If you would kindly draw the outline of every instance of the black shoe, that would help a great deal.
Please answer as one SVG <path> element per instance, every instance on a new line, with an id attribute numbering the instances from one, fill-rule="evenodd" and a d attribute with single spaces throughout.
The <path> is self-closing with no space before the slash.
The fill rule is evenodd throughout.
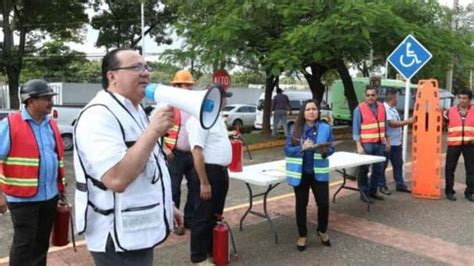
<path id="1" fill-rule="evenodd" d="M 453 194 L 446 194 L 446 198 L 451 201 L 456 201 L 457 199 L 455 195 Z"/>
<path id="2" fill-rule="evenodd" d="M 365 197 L 361 195 L 360 198 L 360 200 L 366 203 L 372 204 L 373 202 L 374 204 L 373 200 L 368 197 Z"/>
<path id="3" fill-rule="evenodd" d="M 473 202 L 474 202 L 474 199 L 473 194 L 466 194 L 465 197 L 468 201 Z"/>
<path id="4" fill-rule="evenodd" d="M 376 193 L 372 194 L 369 194 L 369 197 L 374 199 L 377 200 L 383 201 L 384 199 L 384 197 L 379 195 Z"/>
<path id="5" fill-rule="evenodd" d="M 325 246 L 331 247 L 331 243 L 329 237 L 327 233 L 323 233 L 319 231 L 317 231 L 318 236 L 322 244 Z"/>
<path id="6" fill-rule="evenodd" d="M 390 190 L 386 187 L 383 187 L 379 189 L 379 192 L 385 195 L 391 195 L 391 194 Z"/>
<path id="7" fill-rule="evenodd" d="M 406 187 L 399 187 L 401 188 L 396 188 L 397 193 L 398 192 L 411 193 L 411 190 Z"/>
<path id="8" fill-rule="evenodd" d="M 297 245 L 296 245 L 298 250 L 301 252 L 305 250 L 306 248 L 306 238 L 304 237 L 300 237 L 297 241 Z M 304 238 L 304 242 L 303 240 Z"/>

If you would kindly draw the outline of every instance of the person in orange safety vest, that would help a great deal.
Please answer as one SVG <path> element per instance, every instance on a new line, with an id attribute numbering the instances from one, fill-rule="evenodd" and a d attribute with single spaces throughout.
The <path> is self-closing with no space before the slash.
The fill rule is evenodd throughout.
<path id="1" fill-rule="evenodd" d="M 65 200 L 64 191 L 65 182 L 63 158 L 64 152 L 62 140 L 56 121 L 49 118 L 53 103 L 52 97 L 56 94 L 45 81 L 36 79 L 27 82 L 20 88 L 20 97 L 24 107 L 21 111 L 12 114 L 0 122 L 0 213 L 5 213 L 7 206 L 10 211 L 14 232 L 9 261 L 10 265 L 46 265 L 46 261 L 52 227 L 55 219 L 58 200 Z"/>
<path id="2" fill-rule="evenodd" d="M 473 193 L 474 195 L 474 108 L 471 103 L 472 97 L 472 91 L 468 90 L 462 90 L 458 92 L 457 97 L 459 102 L 457 106 L 451 107 L 445 114 L 445 120 L 447 120 L 448 129 L 447 140 L 447 150 L 445 168 L 445 180 L 446 184 L 445 189 L 445 194 L 447 199 L 452 201 L 456 200 L 454 188 L 454 175 L 459 158 L 461 154 L 463 155 L 465 168 L 466 180 L 466 188 L 464 192 L 465 198 L 469 201 L 474 202 Z"/>
<path id="3" fill-rule="evenodd" d="M 174 233 L 178 235 L 185 234 L 185 227 L 190 229 L 193 221 L 195 206 L 195 202 L 199 196 L 199 182 L 194 167 L 192 154 L 190 148 L 188 134 L 186 128 L 186 124 L 190 116 L 189 114 L 177 108 L 174 108 L 175 125 L 168 131 L 164 138 L 164 151 L 166 155 L 168 163 L 168 168 L 170 173 L 172 188 L 172 196 L 176 207 L 180 208 L 181 190 L 181 185 L 184 175 L 187 181 L 187 188 L 188 192 L 184 209 L 184 227 L 175 228 Z M 179 70 L 175 75 L 172 81 L 170 82 L 173 86 L 184 89 L 192 90 L 195 83 L 189 70 Z"/>
<path id="4" fill-rule="evenodd" d="M 377 101 L 378 88 L 374 86 L 368 86 L 365 91 L 366 95 L 366 99 L 355 108 L 353 118 L 353 138 L 357 146 L 357 153 L 362 154 L 384 156 L 384 151 L 390 148 L 390 141 L 386 133 L 386 114 L 384 105 Z M 373 199 L 378 200 L 385 200 L 382 196 L 377 193 L 378 180 L 382 178 L 384 162 L 372 164 L 372 170 L 370 180 L 368 179 L 369 165 L 360 165 L 358 179 L 358 185 L 361 192 L 360 199 L 365 202 L 373 203 Z"/>

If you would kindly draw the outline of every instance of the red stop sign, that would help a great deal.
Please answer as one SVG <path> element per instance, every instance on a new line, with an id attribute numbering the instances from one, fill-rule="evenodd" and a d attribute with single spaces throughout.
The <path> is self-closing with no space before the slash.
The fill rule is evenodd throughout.
<path id="1" fill-rule="evenodd" d="M 230 86 L 231 84 L 231 79 L 229 74 L 226 70 L 222 69 L 218 70 L 213 74 L 213 82 L 222 85 L 226 91 Z"/>

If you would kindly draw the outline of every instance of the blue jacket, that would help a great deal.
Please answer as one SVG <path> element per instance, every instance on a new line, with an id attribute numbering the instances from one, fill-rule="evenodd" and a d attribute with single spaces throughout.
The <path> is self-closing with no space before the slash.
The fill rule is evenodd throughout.
<path id="1" fill-rule="evenodd" d="M 301 150 L 302 144 L 293 145 L 292 141 L 293 135 L 293 130 L 286 140 L 285 148 L 286 162 L 286 171 L 288 179 L 288 184 L 292 186 L 298 186 L 301 181 L 301 177 L 303 173 L 308 174 L 314 174 L 316 180 L 325 182 L 329 181 L 329 160 L 326 158 L 334 152 L 334 147 L 330 145 L 327 154 L 323 154 L 312 151 L 308 151 L 302 152 Z M 316 122 L 314 127 L 310 127 L 305 124 L 302 136 L 300 143 L 309 138 L 316 144 L 319 143 L 324 143 L 333 141 L 332 129 L 331 129 L 330 125 L 323 121 Z"/>

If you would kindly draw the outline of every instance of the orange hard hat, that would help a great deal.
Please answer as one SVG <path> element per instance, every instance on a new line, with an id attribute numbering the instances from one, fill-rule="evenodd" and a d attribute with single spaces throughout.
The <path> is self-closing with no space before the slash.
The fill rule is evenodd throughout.
<path id="1" fill-rule="evenodd" d="M 170 83 L 173 84 L 195 84 L 195 82 L 193 79 L 192 75 L 189 70 L 181 70 L 177 72 L 176 73 L 173 79 Z"/>

